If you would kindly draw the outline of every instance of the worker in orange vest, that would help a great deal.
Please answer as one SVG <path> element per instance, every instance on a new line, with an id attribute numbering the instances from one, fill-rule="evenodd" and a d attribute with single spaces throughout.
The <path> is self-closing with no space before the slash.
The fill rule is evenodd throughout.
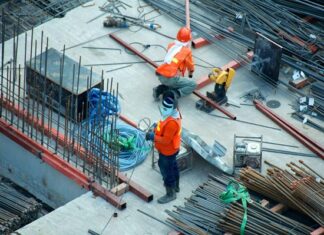
<path id="1" fill-rule="evenodd" d="M 177 34 L 177 39 L 173 42 L 168 45 L 167 53 L 165 57 L 164 62 L 156 69 L 156 73 L 158 77 L 161 84 L 153 89 L 153 96 L 156 101 L 158 101 L 161 94 L 167 90 L 170 89 L 175 92 L 177 98 L 189 95 L 194 91 L 197 86 L 196 82 L 187 78 L 183 77 L 188 69 L 189 78 L 192 78 L 194 70 L 194 62 L 192 57 L 192 53 L 190 48 L 191 36 L 191 31 L 186 27 L 182 27 Z"/>
<path id="2" fill-rule="evenodd" d="M 166 194 L 158 199 L 158 203 L 164 204 L 176 199 L 176 192 L 180 192 L 179 183 L 179 171 L 176 159 L 177 155 L 178 155 L 181 143 L 181 117 L 179 112 L 177 108 L 177 101 L 174 93 L 170 91 L 163 94 L 163 98 L 162 105 L 160 108 L 162 119 L 155 125 L 154 130 L 146 133 L 146 140 L 153 141 L 156 148 L 159 154 L 158 166 L 159 166 L 166 190 Z"/>

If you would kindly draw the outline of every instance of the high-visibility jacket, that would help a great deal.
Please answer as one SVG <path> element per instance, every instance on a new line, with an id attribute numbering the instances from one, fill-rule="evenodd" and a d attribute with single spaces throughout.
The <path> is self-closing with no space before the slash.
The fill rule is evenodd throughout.
<path id="1" fill-rule="evenodd" d="M 187 47 L 182 47 L 180 51 L 175 55 L 170 64 L 165 63 L 161 65 L 156 69 L 156 73 L 163 76 L 167 78 L 171 78 L 181 74 L 182 74 L 183 77 L 187 69 L 190 73 L 194 72 L 194 61 L 193 61 L 191 49 Z M 168 50 L 175 44 L 171 42 L 168 46 Z"/>
<path id="2" fill-rule="evenodd" d="M 164 155 L 169 156 L 175 154 L 178 150 L 179 152 L 181 141 L 181 118 L 177 118 L 169 117 L 163 121 L 159 121 L 156 126 L 154 130 L 155 134 L 154 141 L 155 148 L 161 153 Z"/>

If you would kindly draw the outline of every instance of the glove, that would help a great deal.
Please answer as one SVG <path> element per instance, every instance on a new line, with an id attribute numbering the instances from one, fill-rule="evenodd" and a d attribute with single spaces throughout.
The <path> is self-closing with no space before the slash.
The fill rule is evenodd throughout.
<path id="1" fill-rule="evenodd" d="M 154 141 L 154 136 L 155 136 L 154 132 L 150 131 L 148 132 L 147 132 L 145 137 L 146 141 Z"/>

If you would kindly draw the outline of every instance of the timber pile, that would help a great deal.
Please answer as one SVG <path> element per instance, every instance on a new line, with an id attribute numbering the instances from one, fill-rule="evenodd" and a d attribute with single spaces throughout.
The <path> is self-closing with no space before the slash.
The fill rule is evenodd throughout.
<path id="1" fill-rule="evenodd" d="M 298 165 L 292 162 L 287 165 L 290 171 L 279 168 L 265 161 L 265 163 L 271 165 L 271 168 L 267 170 L 267 176 L 264 176 L 250 168 L 245 168 L 240 171 L 240 178 L 246 187 L 252 190 L 270 198 L 276 201 L 281 202 L 292 208 L 293 208 L 307 215 L 319 224 L 319 225 L 324 226 L 324 182 L 320 175 L 302 161 L 300 162 L 304 167 Z"/>

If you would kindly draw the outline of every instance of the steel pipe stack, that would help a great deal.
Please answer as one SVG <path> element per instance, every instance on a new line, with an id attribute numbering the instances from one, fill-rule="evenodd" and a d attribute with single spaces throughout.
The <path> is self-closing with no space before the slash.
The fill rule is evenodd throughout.
<path id="1" fill-rule="evenodd" d="M 11 231 L 15 230 L 26 224 L 31 222 L 38 218 L 38 214 L 43 206 L 33 199 L 25 196 L 11 187 L 4 183 L 0 183 L 0 234 L 7 234 Z"/>
<path id="2" fill-rule="evenodd" d="M 165 210 L 170 217 L 166 221 L 169 226 L 184 234 L 196 235 L 217 234 L 222 234 L 222 230 L 215 223 L 220 219 L 221 215 L 224 210 L 226 205 L 219 200 L 220 194 L 225 190 L 226 186 L 229 181 L 229 178 L 225 176 L 214 176 L 210 175 L 208 181 L 199 187 L 194 191 L 192 196 L 188 199 L 184 206 L 176 206 L 176 211 Z"/>
<path id="3" fill-rule="evenodd" d="M 197 188 L 189 199 L 186 199 L 184 206 L 175 206 L 176 210 L 172 211 L 166 210 L 169 217 L 166 222 L 170 227 L 184 234 L 196 235 L 217 234 L 224 234 L 224 232 L 229 232 L 235 234 L 240 234 L 240 229 L 244 213 L 244 209 L 240 201 L 227 205 L 220 200 L 220 194 L 226 190 L 226 186 L 230 182 L 231 178 L 226 176 L 217 176 L 209 175 L 208 181 Z M 268 234 L 272 235 L 283 234 L 309 234 L 313 229 L 261 206 L 259 203 L 252 201 L 248 203 L 247 214 L 247 223 L 245 229 L 245 234 Z"/>
<path id="4" fill-rule="evenodd" d="M 320 175 L 302 161 L 300 162 L 304 167 L 298 165 L 292 162 L 287 165 L 291 171 L 285 170 L 270 164 L 272 166 L 267 171 L 267 176 L 262 176 L 254 170 L 250 168 L 241 170 L 240 173 L 240 178 L 246 187 L 263 195 L 277 201 L 285 204 L 290 207 L 295 209 L 307 215 L 319 224 L 319 225 L 324 226 L 324 182 Z"/>
<path id="5" fill-rule="evenodd" d="M 272 212 L 258 204 L 253 202 L 248 204 L 247 215 L 247 221 L 244 234 L 249 235 L 249 234 L 254 235 L 265 235 L 263 234 L 272 235 L 298 234 L 302 235 L 305 234 L 309 234 L 313 229 L 302 224 L 277 213 Z M 232 203 L 229 208 L 225 209 L 225 213 L 222 213 L 222 217 L 218 222 L 220 227 L 225 231 L 235 234 L 240 234 L 240 229 L 244 212 L 243 206 L 239 203 Z"/>

